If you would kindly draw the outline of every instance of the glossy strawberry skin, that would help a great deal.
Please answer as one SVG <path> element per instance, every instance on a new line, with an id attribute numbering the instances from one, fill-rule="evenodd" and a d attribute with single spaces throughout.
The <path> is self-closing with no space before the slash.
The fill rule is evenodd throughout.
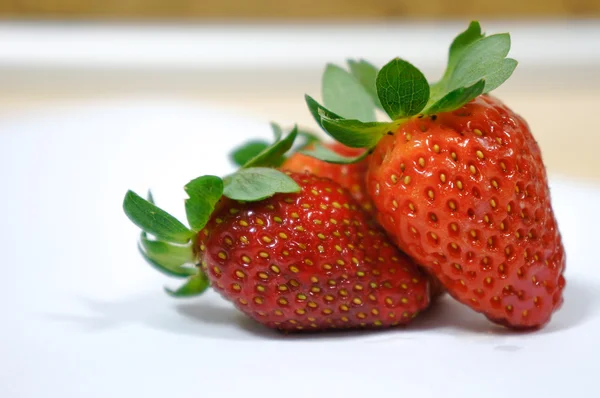
<path id="1" fill-rule="evenodd" d="M 334 328 L 383 327 L 407 323 L 429 304 L 427 280 L 410 259 L 400 252 L 390 243 L 382 232 L 369 226 L 367 216 L 347 192 L 330 180 L 309 175 L 290 174 L 303 190 L 297 194 L 280 194 L 260 202 L 241 204 L 225 199 L 213 216 L 207 227 L 198 235 L 196 251 L 212 286 L 239 309 L 262 324 L 285 331 L 318 330 Z"/>
<path id="2" fill-rule="evenodd" d="M 378 221 L 396 241 L 400 248 L 435 274 L 455 298 L 498 323 L 515 328 L 539 327 L 548 322 L 553 311 L 561 307 L 564 284 L 565 254 L 551 205 L 546 173 L 539 148 L 525 121 L 492 96 L 480 96 L 460 109 L 433 117 L 417 118 L 402 126 L 394 135 L 386 136 L 380 141 L 371 157 L 368 172 L 368 188 L 378 212 Z"/>
<path id="3" fill-rule="evenodd" d="M 367 171 L 368 163 L 368 157 L 358 162 L 350 164 L 336 164 L 328 163 L 300 153 L 295 153 L 286 160 L 282 167 L 282 169 L 298 173 L 308 173 L 331 179 L 349 191 L 355 199 L 367 212 L 373 213 L 373 206 L 367 193 L 365 176 Z M 351 148 L 337 142 L 323 144 L 324 146 L 340 155 L 348 157 L 355 157 L 364 153 L 364 149 L 356 148 Z"/>
<path id="4" fill-rule="evenodd" d="M 300 173 L 309 173 L 321 177 L 329 178 L 350 191 L 352 195 L 370 215 L 375 216 L 375 210 L 366 188 L 366 176 L 369 156 L 357 163 L 347 164 L 333 164 L 304 155 L 300 153 L 295 153 L 283 164 L 282 168 L 289 171 Z M 351 148 L 346 146 L 338 142 L 324 144 L 329 149 L 341 155 L 349 157 L 355 157 L 361 155 L 365 149 Z M 434 275 L 426 271 L 430 280 L 430 296 L 432 300 L 439 297 L 446 291 L 443 286 Z"/>

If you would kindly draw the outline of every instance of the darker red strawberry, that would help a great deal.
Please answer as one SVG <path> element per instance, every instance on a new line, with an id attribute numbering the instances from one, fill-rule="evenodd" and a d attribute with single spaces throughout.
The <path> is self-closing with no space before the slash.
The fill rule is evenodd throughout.
<path id="1" fill-rule="evenodd" d="M 259 202 L 241 204 L 226 198 L 198 238 L 197 251 L 205 272 L 213 287 L 245 313 L 265 325 L 283 330 L 317 330 L 331 328 L 382 327 L 408 323 L 419 311 L 426 308 L 429 302 L 426 278 L 409 259 L 392 245 L 383 233 L 369 225 L 369 219 L 345 189 L 330 180 L 307 174 L 290 174 L 300 186 L 302 192 L 291 194 L 279 194 Z"/>
<path id="2" fill-rule="evenodd" d="M 307 96 L 307 102 L 313 115 L 326 132 L 344 144 L 371 151 L 367 175 L 367 188 L 376 209 L 378 221 L 404 252 L 439 278 L 453 297 L 496 322 L 515 328 L 541 327 L 549 321 L 553 312 L 561 306 L 564 286 L 565 253 L 552 208 L 546 173 L 539 148 L 525 121 L 498 100 L 486 94 L 506 81 L 518 63 L 507 57 L 510 47 L 509 34 L 483 36 L 478 22 L 472 22 L 467 30 L 456 37 L 451 46 L 448 66 L 442 80 L 430 85 L 419 69 L 397 57 L 378 71 L 364 62 L 360 66 L 366 93 L 375 93 L 383 110 L 390 116 L 392 122 L 361 121 L 337 115 Z M 346 109 L 352 101 L 340 94 L 338 109 Z M 333 82 L 329 92 L 339 86 L 339 82 Z M 376 79 L 365 79 L 375 73 Z"/>
<path id="3" fill-rule="evenodd" d="M 286 136 L 277 135 L 275 143 L 252 157 L 236 172 L 222 179 L 215 176 L 202 176 L 184 186 L 187 193 L 186 210 L 190 229 L 153 204 L 151 196 L 146 201 L 130 190 L 124 199 L 124 209 L 129 218 L 143 230 L 139 250 L 149 263 L 166 274 L 187 279 L 186 283 L 175 291 L 167 290 L 173 296 L 180 297 L 198 295 L 211 285 L 247 315 L 270 327 L 287 331 L 328 329 L 332 328 L 385 327 L 408 323 L 429 304 L 429 284 L 427 278 L 408 257 L 400 252 L 377 227 L 373 226 L 372 219 L 345 189 L 331 180 L 304 173 L 283 173 L 267 166 L 280 163 L 282 157 L 292 146 L 297 133 L 296 128 Z"/>

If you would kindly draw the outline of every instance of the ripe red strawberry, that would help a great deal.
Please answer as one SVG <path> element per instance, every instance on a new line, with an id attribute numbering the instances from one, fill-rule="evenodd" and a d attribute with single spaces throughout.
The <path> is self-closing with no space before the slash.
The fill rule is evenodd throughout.
<path id="1" fill-rule="evenodd" d="M 302 153 L 296 152 L 287 159 L 282 165 L 282 169 L 294 172 L 301 173 L 305 172 L 330 179 L 336 182 L 344 188 L 350 191 L 355 200 L 359 202 L 365 211 L 372 213 L 373 207 L 366 189 L 366 175 L 368 163 L 367 158 L 351 164 L 338 164 L 328 163 Z M 357 157 L 364 153 L 364 149 L 351 148 L 337 142 L 332 142 L 323 145 L 328 149 L 340 155 L 348 157 Z"/>
<path id="2" fill-rule="evenodd" d="M 379 229 L 372 227 L 372 217 L 363 211 L 347 190 L 329 179 L 306 174 L 290 173 L 286 175 L 274 169 L 261 167 L 279 161 L 282 154 L 291 147 L 296 131 L 247 162 L 242 169 L 223 179 L 212 176 L 204 176 L 190 182 L 185 188 L 190 197 L 186 202 L 186 212 L 192 231 L 153 204 L 130 191 L 125 197 L 124 210 L 131 220 L 142 229 L 141 252 L 150 263 L 169 275 L 188 278 L 188 282 L 175 292 L 168 290 L 173 296 L 190 296 L 202 293 L 210 284 L 242 311 L 262 324 L 282 330 L 319 330 L 333 328 L 376 327 L 394 326 L 407 323 L 429 304 L 429 286 L 427 278 L 408 257 L 400 252 Z M 202 267 L 189 267 L 190 262 Z"/>
<path id="3" fill-rule="evenodd" d="M 345 190 L 331 180 L 306 174 L 290 174 L 301 187 L 301 192 L 293 194 L 279 194 L 260 202 L 241 204 L 226 199 L 215 213 L 206 228 L 199 235 L 197 249 L 204 271 L 217 291 L 249 316 L 270 327 L 287 330 L 390 326 L 407 323 L 420 311 L 426 308 L 429 303 L 426 278 L 406 256 L 397 250 L 379 230 L 369 226 L 367 216 Z"/>
<path id="4" fill-rule="evenodd" d="M 564 285 L 565 253 L 552 209 L 546 174 L 539 148 L 525 121 L 496 99 L 486 94 L 508 78 L 516 66 L 516 61 L 506 58 L 510 45 L 508 34 L 484 37 L 476 21 L 452 43 L 448 68 L 442 80 L 430 86 L 419 70 L 404 60 L 394 59 L 377 73 L 376 90 L 383 108 L 394 121 L 365 123 L 345 119 L 327 110 L 308 97 L 308 103 L 316 119 L 329 134 L 348 145 L 368 148 L 371 152 L 367 177 L 368 191 L 377 210 L 379 222 L 402 250 L 437 276 L 453 297 L 496 322 L 514 328 L 542 327 L 561 304 Z"/>
<path id="5" fill-rule="evenodd" d="M 454 297 L 497 322 L 514 326 L 539 326 L 547 322 L 553 310 L 561 305 L 564 280 L 565 255 L 551 206 L 546 174 L 539 149 L 526 123 L 498 100 L 488 96 L 481 96 L 456 111 L 439 114 L 436 120 L 429 118 L 415 119 L 403 125 L 394 135 L 384 137 L 376 147 L 369 166 L 369 190 L 379 211 L 378 220 L 385 229 L 394 236 L 398 245 L 418 262 L 427 266 L 438 276 Z"/>

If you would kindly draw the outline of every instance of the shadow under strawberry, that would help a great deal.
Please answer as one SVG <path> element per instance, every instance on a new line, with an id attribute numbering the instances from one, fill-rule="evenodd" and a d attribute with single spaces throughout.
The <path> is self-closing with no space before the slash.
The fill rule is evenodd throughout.
<path id="1" fill-rule="evenodd" d="M 89 333 L 99 333 L 125 327 L 131 324 L 140 325 L 153 329 L 179 335 L 240 341 L 259 339 L 295 341 L 307 338 L 314 339 L 323 339 L 356 338 L 379 335 L 384 339 L 414 338 L 415 333 L 432 332 L 436 333 L 445 332 L 450 335 L 472 339 L 478 336 L 527 336 L 528 334 L 503 328 L 489 323 L 482 315 L 475 313 L 446 296 L 407 326 L 377 331 L 361 330 L 332 332 L 319 334 L 307 333 L 285 335 L 263 326 L 244 315 L 228 303 L 210 295 L 199 301 L 180 302 L 175 305 L 175 312 L 171 301 L 165 299 L 161 292 L 155 291 L 107 301 L 80 297 L 75 299 L 84 309 L 84 314 L 62 313 L 43 314 L 58 325 L 64 324 L 70 327 L 78 327 Z M 587 280 L 571 278 L 569 286 L 565 291 L 566 298 L 563 310 L 556 313 L 552 322 L 545 328 L 534 333 L 543 335 L 567 331 L 589 322 L 600 311 L 600 286 Z"/>
<path id="2" fill-rule="evenodd" d="M 438 300 L 436 304 L 426 311 L 407 328 L 407 330 L 418 330 L 422 331 L 446 329 L 452 334 L 491 333 L 497 335 L 517 335 L 532 332 L 536 334 L 549 334 L 568 330 L 583 324 L 599 312 L 600 294 L 600 286 L 594 284 L 588 280 L 575 279 L 571 278 L 569 285 L 564 291 L 565 301 L 561 310 L 555 313 L 550 324 L 541 329 L 518 330 L 505 328 L 499 325 L 492 324 L 481 314 L 474 312 L 447 296 Z"/>
<path id="3" fill-rule="evenodd" d="M 498 325 L 492 324 L 482 315 L 471 311 L 466 307 L 447 296 L 439 299 L 436 304 L 425 311 L 408 326 L 399 326 L 382 332 L 386 334 L 396 334 L 408 337 L 412 332 L 445 331 L 452 335 L 463 335 L 467 336 L 480 335 L 484 333 L 496 335 L 523 335 L 529 332 L 504 328 Z M 357 331 L 338 331 L 320 334 L 306 332 L 292 335 L 282 335 L 262 326 L 256 322 L 242 316 L 242 314 L 233 308 L 214 305 L 213 303 L 198 303 L 181 304 L 176 307 L 180 314 L 200 323 L 217 324 L 224 324 L 235 323 L 245 331 L 263 337 L 279 339 L 300 339 L 307 337 L 338 338 L 342 336 L 352 337 L 369 335 L 376 332 L 367 330 Z M 589 282 L 578 279 L 573 279 L 565 291 L 566 300 L 562 311 L 556 313 L 552 323 L 545 328 L 536 331 L 536 335 L 565 331 L 586 323 L 590 318 L 599 312 L 600 294 L 600 287 Z"/>

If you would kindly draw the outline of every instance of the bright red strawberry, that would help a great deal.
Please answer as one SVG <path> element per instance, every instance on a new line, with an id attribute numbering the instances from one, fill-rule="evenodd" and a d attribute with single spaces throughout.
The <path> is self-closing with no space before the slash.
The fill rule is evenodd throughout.
<path id="1" fill-rule="evenodd" d="M 240 204 L 230 200 L 225 201 L 198 238 L 197 251 L 213 287 L 245 313 L 265 325 L 283 330 L 317 330 L 331 328 L 375 327 L 390 326 L 407 323 L 420 311 L 426 308 L 429 302 L 426 278 L 406 256 L 397 250 L 379 230 L 370 227 L 368 217 L 345 190 L 331 180 L 306 174 L 290 174 L 303 190 L 295 194 L 279 194 L 260 202 Z"/>
<path id="2" fill-rule="evenodd" d="M 546 176 L 539 149 L 525 122 L 499 101 L 489 96 L 481 96 L 456 111 L 439 114 L 435 120 L 430 117 L 413 120 L 403 125 L 394 135 L 385 137 L 379 142 L 371 159 L 368 178 L 369 188 L 379 212 L 378 219 L 382 226 L 394 236 L 399 246 L 418 262 L 427 266 L 438 276 L 454 297 L 497 322 L 514 326 L 538 326 L 547 323 L 553 310 L 561 305 L 564 280 L 565 254 L 552 210 Z"/>
<path id="3" fill-rule="evenodd" d="M 310 156 L 297 152 L 292 155 L 283 163 L 282 168 L 293 172 L 301 173 L 305 172 L 330 179 L 336 182 L 344 188 L 350 191 L 352 195 L 361 205 L 367 212 L 373 212 L 373 207 L 371 201 L 366 192 L 366 174 L 368 163 L 367 158 L 352 164 L 338 164 L 328 163 Z M 323 145 L 327 148 L 340 155 L 348 157 L 357 157 L 364 153 L 364 149 L 351 148 L 337 142 L 332 142 Z"/>
<path id="4" fill-rule="evenodd" d="M 180 297 L 200 294 L 210 285 L 249 316 L 270 327 L 288 331 L 365 327 L 386 327 L 407 323 L 429 304 L 429 284 L 427 278 L 408 257 L 400 252 L 379 229 L 372 226 L 372 217 L 363 211 L 347 190 L 329 179 L 316 177 L 310 174 L 285 173 L 263 166 L 279 162 L 283 153 L 291 147 L 296 134 L 296 130 L 248 161 L 242 169 L 227 177 L 204 176 L 191 181 L 186 187 L 189 198 L 186 202 L 186 211 L 191 230 L 153 204 L 130 191 L 125 197 L 124 210 L 131 220 L 143 230 L 140 250 L 148 262 L 167 274 L 188 279 L 182 287 L 170 294 Z M 190 263 L 203 266 L 191 268 Z"/>
<path id="5" fill-rule="evenodd" d="M 447 70 L 441 81 L 430 85 L 419 70 L 406 61 L 394 59 L 380 70 L 374 83 L 382 107 L 393 122 L 361 122 L 345 119 L 325 109 L 308 96 L 307 102 L 315 118 L 330 135 L 347 145 L 371 150 L 367 176 L 368 191 L 377 210 L 379 222 L 404 252 L 437 276 L 453 297 L 496 322 L 514 328 L 542 327 L 561 304 L 564 285 L 565 253 L 552 209 L 546 173 L 539 148 L 525 121 L 496 99 L 486 94 L 508 78 L 516 66 L 516 61 L 505 58 L 511 45 L 508 34 L 483 36 L 478 23 L 474 22 L 452 42 Z"/>

